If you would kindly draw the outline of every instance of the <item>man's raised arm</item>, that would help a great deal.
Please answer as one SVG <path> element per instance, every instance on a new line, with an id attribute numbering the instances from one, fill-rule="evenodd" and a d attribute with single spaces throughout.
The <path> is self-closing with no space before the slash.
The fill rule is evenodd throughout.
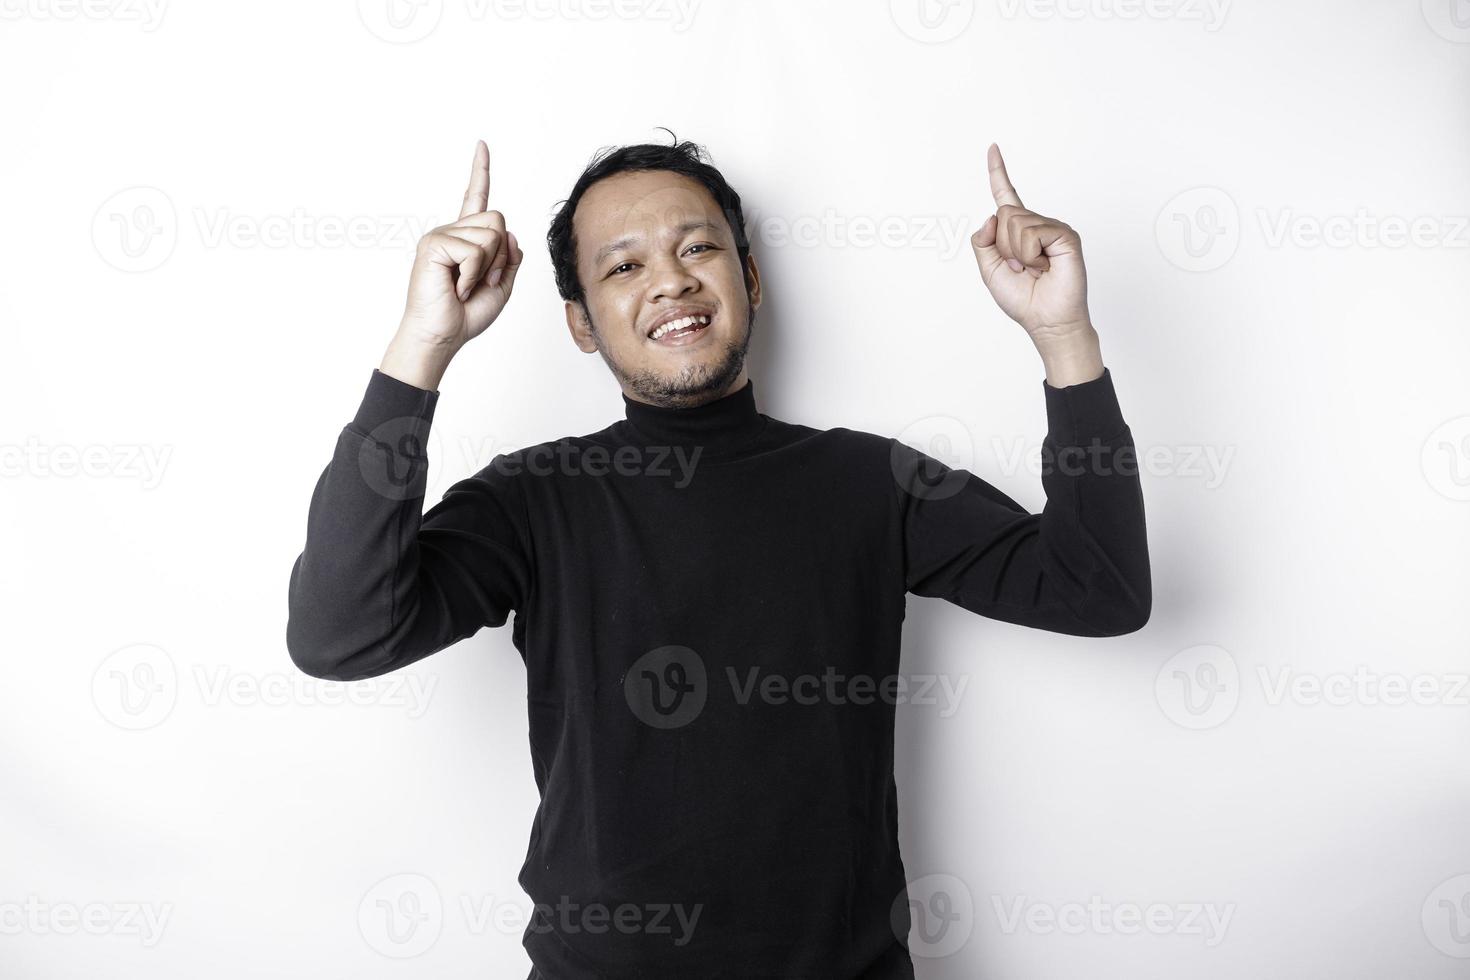
<path id="1" fill-rule="evenodd" d="M 308 515 L 306 545 L 290 573 L 287 645 L 292 660 L 304 673 L 339 681 L 375 676 L 415 662 L 486 626 L 500 626 L 528 593 L 531 572 L 523 506 L 513 482 L 492 465 L 452 486 L 426 515 L 422 510 L 427 470 L 426 445 L 441 379 L 454 354 L 497 318 L 509 298 L 523 254 L 499 212 L 486 210 L 489 190 L 488 147 L 479 142 L 459 221 L 432 230 L 419 241 L 403 318 L 379 368 L 373 372 L 354 419 L 341 431 L 331 460 L 315 486 Z"/>
<path id="2" fill-rule="evenodd" d="M 1140 630 L 1151 614 L 1151 581 L 1143 501 L 1134 443 L 1119 406 L 1110 371 L 1102 363 L 1098 336 L 1090 320 L 1080 239 L 1068 225 L 1025 209 L 1010 181 L 998 148 L 992 144 L 988 154 L 989 183 L 998 209 L 971 239 L 983 281 L 1000 307 L 1027 330 L 1045 364 L 1044 394 L 1049 431 L 1043 443 L 1043 486 L 1048 500 L 1041 514 L 1032 514 L 987 482 L 895 441 L 892 453 L 903 531 L 905 584 L 915 594 L 940 597 L 991 618 L 1072 635 L 1109 636 Z"/>

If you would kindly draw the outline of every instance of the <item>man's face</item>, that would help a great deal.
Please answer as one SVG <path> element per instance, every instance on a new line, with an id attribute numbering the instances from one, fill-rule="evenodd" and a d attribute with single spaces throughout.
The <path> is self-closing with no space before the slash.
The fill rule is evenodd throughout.
<path id="1" fill-rule="evenodd" d="M 753 255 L 742 270 L 731 226 L 709 192 L 694 179 L 668 171 L 625 172 L 596 182 L 580 199 L 573 221 L 579 275 L 586 304 L 566 303 L 567 325 L 580 350 L 599 352 L 629 398 L 658 405 L 683 407 L 700 404 L 741 389 L 746 383 L 745 359 L 761 289 Z M 656 333 L 662 322 L 690 315 L 700 318 L 683 329 Z"/>

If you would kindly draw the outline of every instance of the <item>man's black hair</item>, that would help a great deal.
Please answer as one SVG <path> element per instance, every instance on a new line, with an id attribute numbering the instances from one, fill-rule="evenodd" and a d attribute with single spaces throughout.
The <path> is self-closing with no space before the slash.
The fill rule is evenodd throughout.
<path id="1" fill-rule="evenodd" d="M 577 271 L 573 220 L 578 203 L 587 190 L 598 181 L 619 173 L 643 171 L 669 171 L 690 177 L 705 187 L 727 219 L 735 238 L 741 270 L 744 276 L 749 248 L 740 196 L 708 160 L 709 156 L 704 147 L 689 141 L 680 142 L 671 130 L 661 126 L 673 139 L 673 145 L 641 144 L 618 147 L 605 147 L 597 152 L 577 180 L 569 196 L 558 208 L 546 237 L 559 294 L 565 300 L 584 303 L 584 290 Z"/>

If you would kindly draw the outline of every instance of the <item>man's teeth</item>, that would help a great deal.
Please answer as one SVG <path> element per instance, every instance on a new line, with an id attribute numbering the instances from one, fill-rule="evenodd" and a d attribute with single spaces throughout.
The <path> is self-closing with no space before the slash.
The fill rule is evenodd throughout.
<path id="1" fill-rule="evenodd" d="M 708 326 L 711 317 L 700 315 L 684 317 L 664 323 L 654 330 L 650 336 L 652 340 L 657 340 L 670 332 L 695 326 Z"/>

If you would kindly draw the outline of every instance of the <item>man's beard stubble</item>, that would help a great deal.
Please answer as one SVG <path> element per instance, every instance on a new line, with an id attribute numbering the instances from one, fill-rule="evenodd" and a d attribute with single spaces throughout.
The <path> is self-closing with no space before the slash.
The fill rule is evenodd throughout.
<path id="1" fill-rule="evenodd" d="M 631 389 L 644 401 L 663 407 L 678 408 L 693 407 L 721 397 L 738 376 L 743 368 L 752 336 L 756 310 L 748 305 L 747 328 L 741 341 L 725 343 L 721 359 L 712 367 L 691 365 L 673 377 L 666 377 L 650 371 L 628 373 L 610 357 L 604 344 L 598 343 L 598 351 L 607 366 L 620 383 Z M 593 336 L 597 336 L 597 327 L 584 305 L 584 313 Z"/>

